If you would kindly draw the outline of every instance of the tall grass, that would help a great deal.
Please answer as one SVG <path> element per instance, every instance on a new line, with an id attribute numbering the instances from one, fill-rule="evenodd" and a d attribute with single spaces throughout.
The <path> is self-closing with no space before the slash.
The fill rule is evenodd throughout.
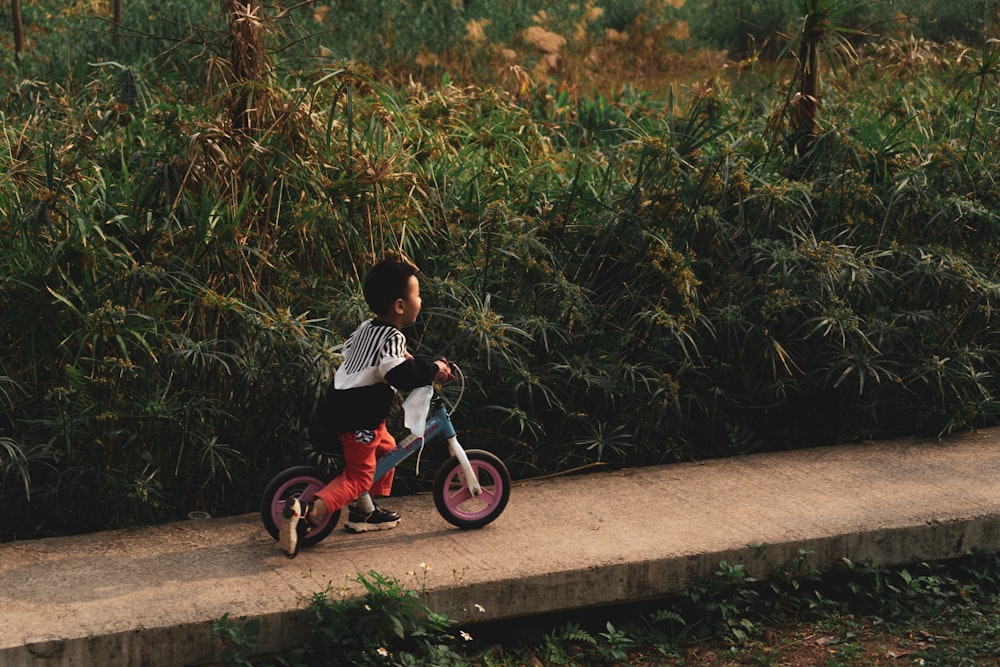
<path id="1" fill-rule="evenodd" d="M 148 61 L 100 59 L 61 78 L 31 78 L 27 70 L 8 71 L 0 145 L 0 319 L 0 476 L 4 539 L 165 520 L 199 509 L 221 514 L 251 511 L 266 479 L 285 465 L 315 456 L 306 433 L 312 406 L 337 363 L 336 347 L 365 314 L 358 286 L 368 267 L 386 251 L 404 251 L 424 269 L 425 312 L 408 335 L 415 352 L 456 358 L 473 382 L 456 417 L 464 441 L 501 453 L 518 478 L 591 465 L 636 465 L 917 433 L 937 434 L 997 422 L 996 323 L 998 229 L 996 44 L 968 48 L 913 39 L 874 41 L 825 77 L 815 134 L 805 154 L 793 152 L 787 80 L 776 74 L 738 94 L 722 80 L 687 90 L 683 99 L 621 88 L 588 95 L 524 65 L 502 69 L 494 87 L 392 78 L 386 69 L 312 50 L 319 35 L 283 46 L 305 23 L 297 16 L 267 27 L 270 58 L 255 79 L 235 80 L 223 65 L 225 18 L 158 57 L 149 41 Z M 351 38 L 373 39 L 361 17 L 309 7 L 311 21 L 357 20 Z M 459 20 L 410 3 L 411 19 L 425 30 Z M 246 93 L 254 123 L 233 128 L 232 101 Z M 400 492 L 427 487 L 409 467 L 399 473 Z M 363 18 L 377 25 L 400 16 L 379 5 Z M 529 5 L 514 3 L 502 14 L 512 30 Z M 578 15 L 564 26 L 596 25 L 599 17 Z"/>

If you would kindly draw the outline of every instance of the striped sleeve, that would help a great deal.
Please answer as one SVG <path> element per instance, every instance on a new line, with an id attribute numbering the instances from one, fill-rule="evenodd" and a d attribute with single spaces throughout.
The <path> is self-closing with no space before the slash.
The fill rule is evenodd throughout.
<path id="1" fill-rule="evenodd" d="M 384 340 L 378 363 L 379 373 L 383 379 L 387 373 L 397 366 L 403 363 L 407 360 L 406 355 L 406 345 L 405 336 L 398 330 L 392 329 L 390 335 Z"/>
<path id="2" fill-rule="evenodd" d="M 343 361 L 334 378 L 334 386 L 338 389 L 347 389 L 377 384 L 385 381 L 385 374 L 406 360 L 406 345 L 405 336 L 393 326 L 368 320 L 361 325 L 345 342 L 343 354 Z"/>

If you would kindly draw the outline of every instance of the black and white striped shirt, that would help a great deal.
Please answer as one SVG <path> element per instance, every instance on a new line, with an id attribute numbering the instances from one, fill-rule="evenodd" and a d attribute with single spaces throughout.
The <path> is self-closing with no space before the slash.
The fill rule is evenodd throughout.
<path id="1" fill-rule="evenodd" d="M 317 406 L 312 429 L 328 438 L 337 433 L 376 428 L 390 414 L 396 389 L 407 391 L 431 383 L 438 369 L 435 362 L 410 358 L 407 354 L 405 335 L 388 322 L 372 319 L 362 323 L 344 344 L 342 364 L 336 372 L 332 385 Z"/>
<path id="2" fill-rule="evenodd" d="M 397 366 L 406 361 L 406 342 L 404 334 L 392 325 L 372 319 L 363 322 L 347 340 L 343 349 L 343 362 L 336 372 L 334 380 L 334 387 L 339 390 L 343 390 L 385 382 L 386 374 Z"/>

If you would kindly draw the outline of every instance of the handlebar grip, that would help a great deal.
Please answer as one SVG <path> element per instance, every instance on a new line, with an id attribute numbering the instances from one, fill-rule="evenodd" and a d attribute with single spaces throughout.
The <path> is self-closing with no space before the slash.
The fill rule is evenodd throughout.
<path id="1" fill-rule="evenodd" d="M 443 362 L 447 366 L 447 370 L 439 370 L 434 377 L 434 382 L 438 384 L 442 384 L 456 380 L 451 368 L 451 365 L 446 358 L 442 357 L 437 360 Z"/>

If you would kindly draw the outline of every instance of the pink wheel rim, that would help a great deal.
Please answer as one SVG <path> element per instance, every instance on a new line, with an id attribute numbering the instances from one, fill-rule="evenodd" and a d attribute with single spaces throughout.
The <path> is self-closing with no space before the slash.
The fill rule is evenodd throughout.
<path id="1" fill-rule="evenodd" d="M 280 486 L 272 498 L 272 502 L 270 510 L 275 526 L 281 525 L 285 501 L 289 496 L 296 496 L 302 501 L 308 501 L 312 499 L 317 491 L 323 488 L 324 484 L 313 476 L 298 476 L 290 479 Z M 330 519 L 332 515 L 327 515 L 315 528 L 322 529 Z"/>
<path id="2" fill-rule="evenodd" d="M 471 459 L 470 463 L 482 490 L 479 496 L 473 497 L 465 483 L 460 466 L 456 466 L 449 475 L 444 486 L 444 503 L 451 514 L 464 520 L 473 521 L 487 517 L 501 500 L 504 489 L 503 477 L 495 466 L 486 461 Z"/>

